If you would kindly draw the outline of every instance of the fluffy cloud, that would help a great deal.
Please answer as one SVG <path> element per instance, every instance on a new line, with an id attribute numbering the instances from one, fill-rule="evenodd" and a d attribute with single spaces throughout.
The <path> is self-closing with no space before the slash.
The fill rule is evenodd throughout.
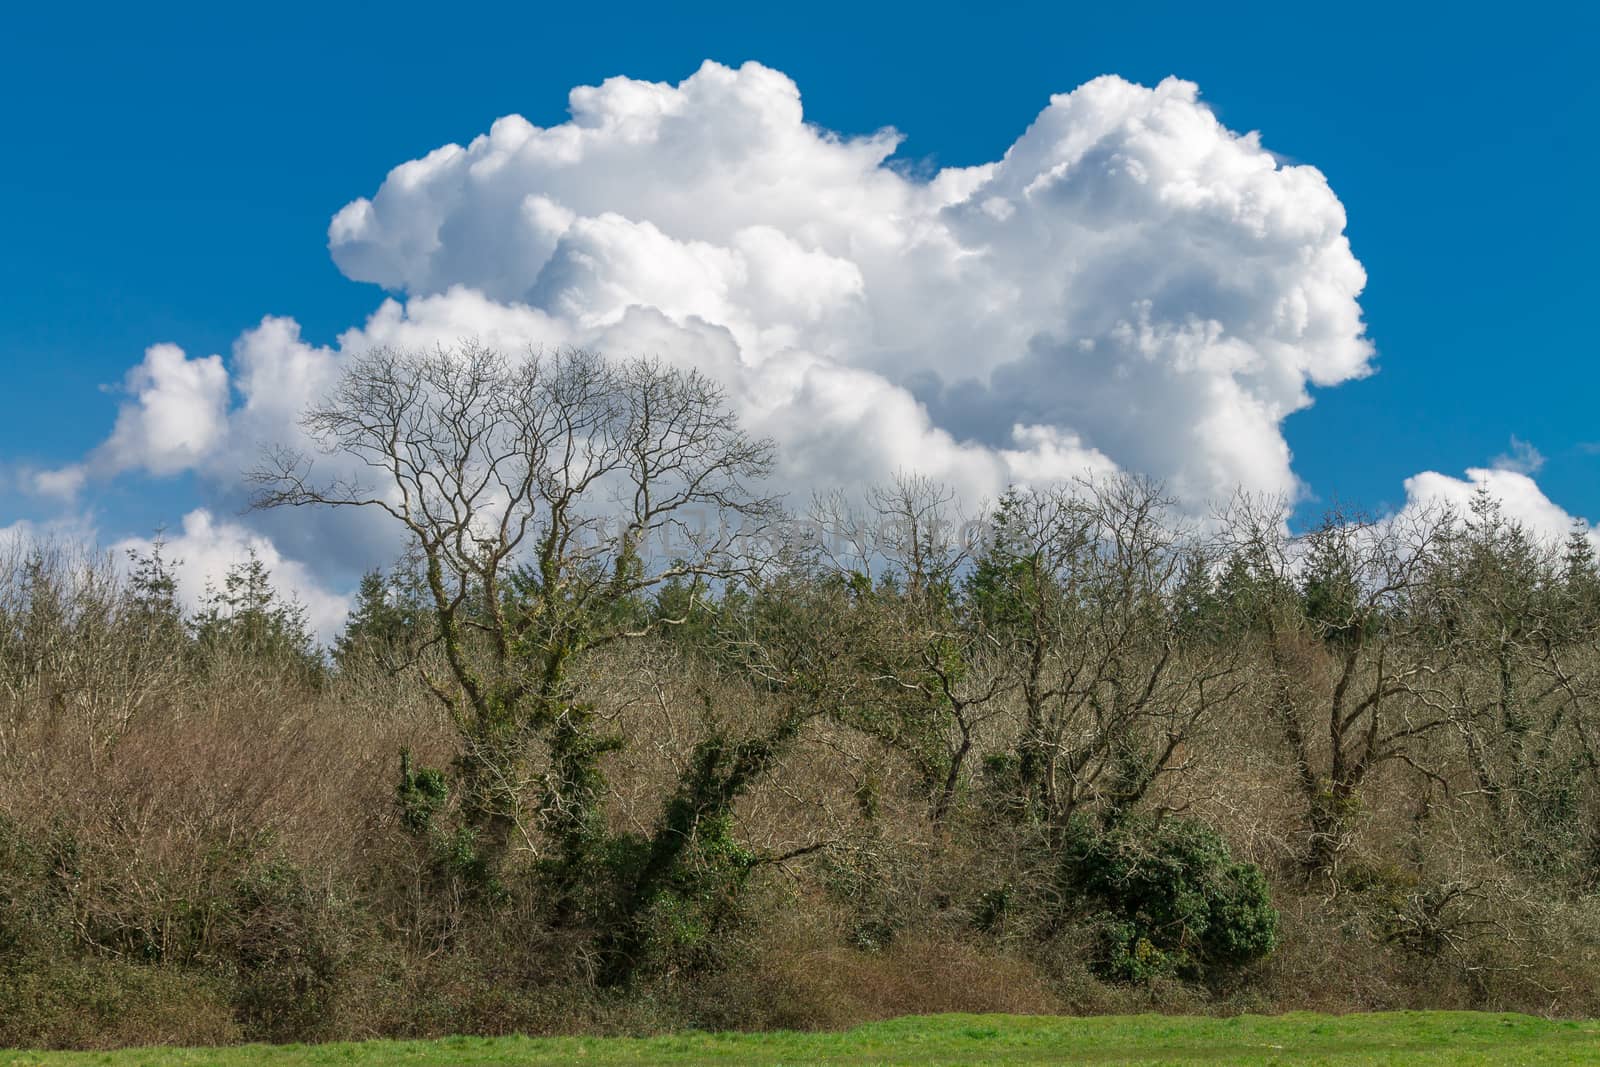
<path id="1" fill-rule="evenodd" d="M 131 398 L 101 453 L 105 467 L 166 473 L 189 466 L 231 478 L 262 440 L 293 438 L 293 414 L 326 384 L 343 354 L 376 344 L 446 344 L 466 334 L 507 345 L 581 343 L 619 355 L 650 353 L 705 369 L 725 382 L 751 427 L 778 438 L 788 486 L 859 483 L 910 466 L 981 496 L 1008 483 L 1124 468 L 1157 476 L 1193 506 L 1240 486 L 1292 495 L 1297 489 L 1280 423 L 1309 402 L 1309 390 L 1367 374 L 1370 355 L 1357 300 L 1365 275 L 1347 246 L 1342 206 L 1314 167 L 1281 165 L 1255 138 L 1223 128 L 1189 83 L 1172 78 L 1151 89 L 1108 76 L 1054 98 L 998 162 L 913 178 L 891 164 L 897 133 L 845 139 L 805 123 L 797 87 L 783 74 L 753 63 L 734 70 L 710 62 L 677 86 L 618 78 L 571 93 L 571 121 L 546 129 L 510 115 L 464 147 L 451 144 L 394 169 L 373 196 L 349 203 L 330 224 L 330 249 L 344 273 L 401 292 L 330 349 L 305 345 L 291 320 L 269 319 L 235 344 L 229 374 L 218 357 L 192 361 L 171 346 L 154 347 L 128 381 Z"/>
<path id="2" fill-rule="evenodd" d="M 13 493 L 50 499 L 60 505 L 70 507 L 89 480 L 89 471 L 83 463 L 77 463 L 59 468 L 40 468 L 30 463 L 0 463 L 0 494 Z"/>
<path id="3" fill-rule="evenodd" d="M 1280 165 L 1254 136 L 1224 129 L 1190 83 L 1170 78 L 1151 90 L 1108 76 L 1056 97 L 998 162 L 914 180 L 888 164 L 896 133 L 846 140 L 804 123 L 797 86 L 779 73 L 752 63 L 735 70 L 709 63 L 676 87 L 618 78 L 571 94 L 571 122 L 547 129 L 507 116 L 465 147 L 450 145 L 394 169 L 373 197 L 352 202 L 333 219 L 329 246 L 344 272 L 420 298 L 449 301 L 464 290 L 544 318 L 542 335 L 623 350 L 643 344 L 725 376 L 754 423 L 778 435 L 796 481 L 846 481 L 880 474 L 911 457 L 926 472 L 987 492 L 1014 478 L 1058 477 L 1114 465 L 1155 475 L 1192 504 L 1236 487 L 1295 493 L 1281 420 L 1309 402 L 1308 385 L 1332 385 L 1367 373 L 1371 354 L 1356 299 L 1366 279 L 1345 238 L 1342 206 L 1314 167 Z"/>
<path id="4" fill-rule="evenodd" d="M 144 360 L 128 372 L 123 386 L 130 398 L 123 404 L 110 437 L 97 452 L 93 465 L 108 473 L 137 469 L 160 475 L 178 473 L 206 460 L 226 432 L 229 413 L 229 374 L 219 355 L 190 360 L 176 344 L 156 344 L 147 349 Z"/>
<path id="5" fill-rule="evenodd" d="M 39 495 L 57 498 L 70 501 L 74 499 L 87 481 L 87 472 L 82 465 L 71 465 L 64 468 L 33 472 L 29 480 L 29 487 Z"/>
<path id="6" fill-rule="evenodd" d="M 1441 504 L 1449 505 L 1464 515 L 1475 493 L 1481 488 L 1498 500 L 1505 515 L 1520 522 L 1534 535 L 1548 542 L 1560 542 L 1569 535 L 1578 519 L 1550 500 L 1526 471 L 1505 465 L 1495 467 L 1467 469 L 1464 480 L 1428 470 L 1406 480 L 1407 508 Z M 1584 522 L 1590 538 L 1600 551 L 1600 526 Z"/>
<path id="7" fill-rule="evenodd" d="M 1237 489 L 1294 497 L 1299 490 L 1281 423 L 1322 388 L 1368 375 L 1372 354 L 1357 301 L 1366 277 L 1346 241 L 1344 208 L 1315 167 L 1283 164 L 1252 134 L 1225 129 L 1189 82 L 1169 78 L 1152 88 L 1105 76 L 1052 99 L 998 161 L 916 177 L 894 163 L 896 132 L 846 139 L 805 122 L 798 87 L 781 73 L 752 62 L 734 70 L 711 62 L 676 86 L 617 78 L 570 93 L 570 121 L 546 129 L 509 115 L 464 146 L 451 144 L 393 169 L 375 192 L 340 209 L 328 229 L 331 254 L 345 274 L 396 294 L 330 347 L 308 344 L 292 319 L 269 318 L 237 340 L 229 358 L 190 359 L 172 345 L 155 345 L 126 381 L 129 398 L 90 472 L 195 470 L 226 495 L 267 442 L 296 440 L 296 413 L 326 390 L 346 355 L 377 345 L 425 346 L 471 337 L 502 346 L 579 344 L 620 356 L 650 353 L 718 377 L 752 430 L 778 439 L 784 489 L 858 485 L 910 467 L 976 498 L 1010 483 L 1127 469 L 1159 478 L 1194 512 Z M 343 575 L 378 532 L 364 516 L 259 520 L 285 551 Z M 1425 473 L 1407 483 L 1414 499 L 1455 494 L 1474 484 Z M 1495 488 L 1548 503 L 1523 473 L 1479 471 Z M 194 537 L 243 538 L 243 528 L 210 523 Z M 63 493 L 76 483 L 69 468 L 52 481 Z"/>

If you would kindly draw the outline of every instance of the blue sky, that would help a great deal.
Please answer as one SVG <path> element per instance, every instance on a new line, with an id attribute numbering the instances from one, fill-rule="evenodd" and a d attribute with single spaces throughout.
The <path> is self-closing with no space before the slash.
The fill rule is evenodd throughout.
<path id="1" fill-rule="evenodd" d="M 914 175 L 997 160 L 1050 100 L 1103 73 L 1151 87 L 1170 74 L 1189 80 L 1228 130 L 1257 132 L 1280 160 L 1318 167 L 1347 213 L 1349 244 L 1369 277 L 1360 299 L 1377 373 L 1323 390 L 1281 425 L 1311 509 L 1336 496 L 1381 509 L 1405 502 L 1404 479 L 1428 469 L 1454 476 L 1509 452 L 1513 435 L 1545 457 L 1537 483 L 1566 512 L 1600 518 L 1600 365 L 1594 341 L 1597 133 L 1596 14 L 1584 5 L 1409 10 L 1407 5 L 1139 6 L 1049 4 L 508 6 L 286 3 L 260 7 L 40 5 L 10 15 L 0 52 L 6 159 L 0 178 L 9 224 L 0 270 L 0 471 L 75 463 L 107 436 L 123 398 L 110 389 L 153 343 L 174 342 L 193 356 L 223 352 L 266 314 L 293 316 L 309 342 L 324 344 L 374 311 L 383 293 L 342 273 L 328 254 L 328 219 L 350 200 L 375 193 L 389 168 L 451 142 L 464 144 L 508 112 L 547 127 L 566 120 L 568 90 L 616 75 L 677 84 L 708 58 L 733 66 L 753 59 L 795 80 L 810 122 L 848 136 L 893 126 L 905 135 L 897 156 Z M 172 523 L 196 501 L 196 476 L 129 473 L 92 483 L 77 505 L 108 538 Z M 0 478 L 0 522 L 49 519 L 62 506 Z"/>

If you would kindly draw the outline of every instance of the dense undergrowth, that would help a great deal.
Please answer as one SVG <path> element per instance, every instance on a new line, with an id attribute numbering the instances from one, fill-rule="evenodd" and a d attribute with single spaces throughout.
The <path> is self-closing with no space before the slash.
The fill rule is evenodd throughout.
<path id="1" fill-rule="evenodd" d="M 834 543 L 791 540 L 756 565 L 654 566 L 627 526 L 605 553 L 518 555 L 416 535 L 413 555 L 365 582 L 346 633 L 325 655 L 253 560 L 186 615 L 161 554 L 120 562 L 61 545 L 15 545 L 0 565 L 0 1045 L 85 1047 L 477 1034 L 843 1027 L 865 1020 L 923 1012 L 1208 1012 L 1466 1007 L 1571 1016 L 1600 1015 L 1600 576 L 1586 538 L 1542 546 L 1482 498 L 1467 515 L 1414 515 L 1373 523 L 1341 517 L 1293 539 L 1270 512 L 1237 507 L 1202 530 L 1178 523 L 1154 489 L 1131 480 L 1008 494 L 974 544 L 955 537 L 941 490 L 907 478 L 855 510 L 823 501 Z M 718 455 L 735 465 L 759 460 L 736 435 Z"/>

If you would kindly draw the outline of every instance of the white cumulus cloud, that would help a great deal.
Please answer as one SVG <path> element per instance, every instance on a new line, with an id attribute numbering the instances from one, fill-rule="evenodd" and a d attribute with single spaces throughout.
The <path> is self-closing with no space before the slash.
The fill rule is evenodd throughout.
<path id="1" fill-rule="evenodd" d="M 264 440 L 294 438 L 293 414 L 327 384 L 343 354 L 375 344 L 445 344 L 469 333 L 496 344 L 587 344 L 618 355 L 649 353 L 702 368 L 723 380 L 751 428 L 777 437 L 789 486 L 859 483 L 911 466 L 978 496 L 1008 483 L 1127 468 L 1160 478 L 1192 506 L 1238 487 L 1293 495 L 1297 491 L 1281 420 L 1310 402 L 1309 390 L 1367 374 L 1371 355 L 1357 299 L 1366 278 L 1344 235 L 1344 210 L 1318 170 L 1281 164 L 1253 135 L 1224 128 L 1190 83 L 1170 78 L 1152 89 L 1107 76 L 1052 99 L 999 161 L 915 178 L 891 163 L 898 134 L 843 138 L 804 122 L 798 87 L 781 73 L 751 62 L 735 70 L 710 62 L 676 86 L 618 78 L 571 93 L 571 121 L 545 129 L 510 115 L 464 146 L 448 145 L 394 169 L 373 196 L 347 204 L 330 224 L 331 253 L 346 274 L 400 292 L 331 349 L 304 344 L 292 320 L 268 319 L 237 342 L 229 366 L 157 345 L 128 380 L 132 396 L 102 452 L 106 466 L 166 473 L 189 466 L 232 478 Z"/>
<path id="2" fill-rule="evenodd" d="M 1501 467 L 1469 468 L 1464 479 L 1426 470 L 1406 480 L 1407 508 L 1416 508 L 1434 504 L 1448 505 L 1465 515 L 1472 499 L 1480 488 L 1499 501 L 1504 515 L 1519 522 L 1531 533 L 1547 543 L 1561 542 L 1571 533 L 1576 522 L 1582 522 L 1596 548 L 1600 551 L 1600 527 L 1572 515 L 1548 498 L 1528 472 Z"/>
<path id="3" fill-rule="evenodd" d="M 1283 163 L 1254 134 L 1225 128 L 1190 82 L 1170 78 L 1151 88 L 1108 75 L 1052 98 L 998 160 L 919 176 L 894 161 L 896 131 L 846 138 L 806 122 L 799 89 L 785 74 L 752 62 L 735 69 L 710 62 L 676 85 L 618 78 L 570 92 L 570 121 L 544 128 L 511 114 L 463 145 L 450 144 L 394 168 L 371 195 L 346 204 L 329 225 L 330 253 L 349 278 L 381 284 L 393 295 L 330 346 L 308 344 L 291 318 L 268 318 L 239 338 L 228 357 L 190 358 L 172 345 L 155 345 L 127 378 L 128 399 L 89 472 L 195 470 L 231 500 L 264 443 L 297 441 L 296 414 L 333 382 L 343 358 L 375 345 L 430 346 L 470 336 L 500 346 L 584 344 L 616 356 L 655 355 L 719 378 L 750 429 L 778 440 L 783 489 L 854 487 L 907 467 L 949 483 L 971 499 L 994 494 L 1007 484 L 1129 469 L 1159 479 L 1195 513 L 1237 489 L 1294 497 L 1300 491 L 1281 426 L 1311 401 L 1311 391 L 1368 375 L 1373 354 L 1358 302 L 1366 277 L 1345 236 L 1345 209 L 1317 168 Z M 365 517 L 290 523 L 258 517 L 285 552 L 348 575 L 356 548 L 378 535 Z M 1537 487 L 1521 473 L 1472 471 L 1533 504 Z M 1455 494 L 1461 482 L 1428 472 L 1407 483 L 1413 497 Z M 246 537 L 242 527 L 196 519 L 196 540 Z M 63 470 L 51 485 L 65 494 L 78 478 Z"/>
<path id="4" fill-rule="evenodd" d="M 1242 484 L 1261 491 L 1296 492 L 1281 420 L 1309 402 L 1308 385 L 1332 385 L 1368 373 L 1370 354 L 1357 299 L 1366 278 L 1344 235 L 1344 210 L 1318 170 L 1280 164 L 1255 137 L 1222 127 L 1192 84 L 1172 78 L 1151 89 L 1108 76 L 1054 98 L 999 161 L 915 179 L 889 163 L 898 134 L 844 139 L 804 122 L 798 88 L 783 74 L 753 63 L 733 70 L 710 62 L 677 86 L 618 78 L 571 93 L 571 121 L 546 129 L 510 115 L 465 146 L 450 145 L 394 169 L 375 194 L 347 205 L 329 227 L 334 259 L 348 275 L 409 294 L 414 327 L 467 299 L 525 310 L 542 339 L 655 350 L 723 375 L 757 427 L 777 435 L 796 481 L 835 481 L 879 474 L 913 456 L 927 473 L 990 492 L 1012 478 L 1058 477 L 1116 465 L 1153 474 L 1193 504 Z"/>
<path id="5" fill-rule="evenodd" d="M 110 437 L 97 452 L 95 464 L 110 472 L 138 469 L 157 475 L 177 473 L 205 460 L 226 433 L 229 410 L 229 374 L 219 355 L 190 360 L 176 344 L 155 344 L 146 351 L 144 360 L 128 372 L 123 386 L 129 398 L 122 405 Z"/>

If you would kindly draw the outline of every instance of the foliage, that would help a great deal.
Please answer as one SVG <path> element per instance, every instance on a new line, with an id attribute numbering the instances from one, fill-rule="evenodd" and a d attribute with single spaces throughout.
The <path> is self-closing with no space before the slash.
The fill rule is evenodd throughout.
<path id="1" fill-rule="evenodd" d="M 1099 910 L 1097 969 L 1108 978 L 1141 983 L 1168 973 L 1196 979 L 1261 959 L 1272 952 L 1279 939 L 1279 922 L 1261 870 L 1253 865 L 1233 860 L 1223 839 L 1212 828 L 1192 820 L 1168 819 L 1158 823 L 1132 822 L 1104 834 L 1079 826 L 1063 860 L 1063 877 L 1068 890 Z"/>
<path id="2" fill-rule="evenodd" d="M 323 664 L 309 627 L 305 607 L 294 600 L 284 600 L 273 585 L 270 571 L 252 547 L 244 559 L 228 569 L 220 587 L 209 584 L 202 598 L 200 608 L 191 621 L 195 646 L 202 656 L 263 662 L 277 661 L 289 664 L 308 678 L 320 678 Z"/>
<path id="3" fill-rule="evenodd" d="M 366 572 L 360 582 L 344 628 L 333 644 L 332 658 L 338 669 L 353 670 L 364 661 L 371 661 L 389 669 L 396 669 L 413 660 L 428 630 L 427 614 L 417 582 L 400 567 L 387 574 L 379 568 Z"/>
<path id="4" fill-rule="evenodd" d="M 329 906 L 300 869 L 280 858 L 253 865 L 236 879 L 226 911 L 226 929 L 222 936 L 237 974 L 234 998 L 236 1015 L 246 1037 L 263 1040 L 302 1039 L 324 1033 L 338 981 L 342 947 L 321 915 Z"/>

